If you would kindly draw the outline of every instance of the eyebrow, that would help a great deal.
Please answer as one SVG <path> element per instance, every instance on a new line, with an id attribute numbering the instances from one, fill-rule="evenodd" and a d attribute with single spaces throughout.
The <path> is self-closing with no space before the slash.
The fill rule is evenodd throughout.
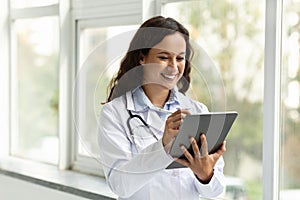
<path id="1" fill-rule="evenodd" d="M 166 51 L 162 51 L 162 52 L 157 53 L 160 54 L 164 54 L 171 55 L 172 53 Z M 182 52 L 177 55 L 184 55 L 185 53 L 186 52 Z"/>

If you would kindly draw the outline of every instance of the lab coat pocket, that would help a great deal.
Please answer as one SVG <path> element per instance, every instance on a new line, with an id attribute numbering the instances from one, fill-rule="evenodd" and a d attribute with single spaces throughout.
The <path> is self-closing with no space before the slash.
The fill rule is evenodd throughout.
<path id="1" fill-rule="evenodd" d="M 154 177 L 149 185 L 150 191 L 150 199 L 157 200 L 170 200 L 179 199 L 183 199 L 185 198 L 180 198 L 180 190 L 181 192 L 179 178 L 178 176 L 174 176 L 173 171 L 174 170 L 163 170 L 158 174 Z"/>

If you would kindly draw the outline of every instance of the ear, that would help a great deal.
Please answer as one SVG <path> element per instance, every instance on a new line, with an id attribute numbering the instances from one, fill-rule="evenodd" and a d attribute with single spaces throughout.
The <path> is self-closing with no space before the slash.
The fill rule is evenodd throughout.
<path id="1" fill-rule="evenodd" d="M 140 52 L 139 58 L 140 56 L 139 63 L 140 64 L 142 64 L 140 65 L 145 64 L 145 55 L 141 53 Z"/>

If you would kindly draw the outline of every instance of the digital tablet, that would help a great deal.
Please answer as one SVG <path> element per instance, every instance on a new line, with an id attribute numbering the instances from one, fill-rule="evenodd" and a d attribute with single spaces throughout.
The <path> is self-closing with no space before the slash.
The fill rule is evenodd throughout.
<path id="1" fill-rule="evenodd" d="M 194 154 L 189 139 L 192 135 L 197 141 L 198 147 L 201 148 L 200 140 L 200 136 L 202 133 L 206 135 L 208 146 L 208 150 L 209 154 L 216 152 L 221 146 L 238 114 L 237 112 L 233 111 L 229 112 L 215 112 L 199 114 L 195 114 L 187 115 L 184 120 L 180 127 L 179 132 L 170 150 L 170 156 L 177 157 L 182 159 L 186 159 L 180 147 L 183 144 L 193 156 Z M 182 165 L 174 161 L 174 162 L 170 164 L 167 169 L 186 167 Z"/>

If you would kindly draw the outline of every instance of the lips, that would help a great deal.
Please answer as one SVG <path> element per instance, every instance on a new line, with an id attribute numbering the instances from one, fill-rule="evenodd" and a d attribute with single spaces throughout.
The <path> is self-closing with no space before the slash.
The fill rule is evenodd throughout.
<path id="1" fill-rule="evenodd" d="M 161 75 L 165 78 L 170 80 L 171 79 L 172 80 L 176 78 L 177 74 L 178 73 L 174 74 L 167 74 L 161 73 Z"/>

